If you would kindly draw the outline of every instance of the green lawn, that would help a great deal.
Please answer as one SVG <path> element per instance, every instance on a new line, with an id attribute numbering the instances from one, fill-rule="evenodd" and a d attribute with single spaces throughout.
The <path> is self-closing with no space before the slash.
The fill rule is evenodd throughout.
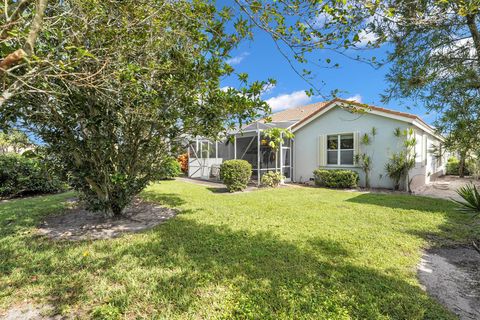
<path id="1" fill-rule="evenodd" d="M 402 195 L 385 195 L 294 187 L 234 194 L 226 194 L 200 185 L 171 181 L 151 186 L 143 194 L 143 198 L 181 209 L 181 214 L 150 231 L 128 235 L 112 240 L 72 243 L 49 241 L 34 235 L 34 226 L 43 215 L 61 212 L 65 201 L 73 193 L 20 200 L 0 204 L 0 311 L 24 300 L 53 304 L 62 313 L 76 312 L 80 317 L 89 318 L 102 312 L 119 313 L 121 318 L 174 319 L 233 318 L 246 319 L 351 319 L 449 319 L 454 317 L 422 291 L 416 278 L 416 266 L 419 261 L 422 247 L 460 243 L 479 235 L 472 232 L 469 218 L 456 211 L 448 201 Z"/>

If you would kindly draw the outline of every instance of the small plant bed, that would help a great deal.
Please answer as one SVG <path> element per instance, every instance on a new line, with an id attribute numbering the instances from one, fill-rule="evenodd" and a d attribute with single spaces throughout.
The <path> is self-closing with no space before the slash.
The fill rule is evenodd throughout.
<path id="1" fill-rule="evenodd" d="M 38 229 L 38 233 L 52 239 L 59 240 L 68 240 L 72 241 L 106 239 L 115 237 L 127 232 L 137 232 L 150 229 L 176 215 L 176 211 L 153 203 L 135 199 L 131 206 L 126 209 L 124 215 L 120 217 L 108 218 L 97 212 L 92 212 L 80 207 L 70 209 L 63 213 L 49 216 L 41 223 Z"/>

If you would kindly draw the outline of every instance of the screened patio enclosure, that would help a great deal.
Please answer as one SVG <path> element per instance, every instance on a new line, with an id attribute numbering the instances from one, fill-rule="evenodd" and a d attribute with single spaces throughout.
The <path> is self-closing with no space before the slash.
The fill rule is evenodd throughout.
<path id="1" fill-rule="evenodd" d="M 292 149 L 293 139 L 284 139 L 284 142 L 276 153 L 269 145 L 269 141 L 262 132 L 272 127 L 283 128 L 288 128 L 296 122 L 285 121 L 268 123 L 256 122 L 246 127 L 241 130 L 230 134 L 226 137 L 218 141 L 213 141 L 199 137 L 190 142 L 189 147 L 189 169 L 188 173 L 189 177 L 211 180 L 218 180 L 219 176 L 220 166 L 223 161 L 233 159 L 242 159 L 248 161 L 252 166 L 252 182 L 259 184 L 262 175 L 267 172 L 272 171 L 279 171 L 286 177 L 285 181 L 290 181 L 292 176 Z"/>

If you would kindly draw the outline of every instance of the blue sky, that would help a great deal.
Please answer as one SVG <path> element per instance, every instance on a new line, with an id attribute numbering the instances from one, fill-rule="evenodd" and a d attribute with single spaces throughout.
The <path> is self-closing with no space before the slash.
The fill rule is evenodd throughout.
<path id="1" fill-rule="evenodd" d="M 265 80 L 269 78 L 277 79 L 277 85 L 264 94 L 263 98 L 269 103 L 274 111 L 325 100 L 320 96 L 309 98 L 304 92 L 310 86 L 292 70 L 287 61 L 281 54 L 268 34 L 260 30 L 255 30 L 254 41 L 245 41 L 232 53 L 232 57 L 229 61 L 236 71 L 248 73 L 250 80 Z M 322 81 L 326 83 L 321 92 L 328 95 L 332 89 L 338 89 L 345 92 L 338 95 L 343 98 L 354 98 L 364 103 L 416 114 L 422 117 L 427 122 L 432 124 L 435 119 L 435 114 L 428 114 L 423 105 L 415 105 L 409 101 L 394 100 L 385 105 L 381 101 L 381 95 L 387 87 L 385 76 L 388 71 L 388 65 L 376 70 L 367 64 L 352 60 L 326 51 L 315 53 L 314 57 L 328 57 L 332 59 L 332 63 L 340 63 L 340 69 L 325 69 L 310 64 L 306 67 L 313 72 L 315 85 L 321 87 Z M 370 51 L 363 54 L 377 55 L 378 60 L 384 57 L 389 47 L 377 49 L 374 54 Z M 222 86 L 230 86 L 235 87 L 237 83 L 235 77 L 229 77 L 222 82 Z M 358 52 L 353 52 L 354 56 Z"/>

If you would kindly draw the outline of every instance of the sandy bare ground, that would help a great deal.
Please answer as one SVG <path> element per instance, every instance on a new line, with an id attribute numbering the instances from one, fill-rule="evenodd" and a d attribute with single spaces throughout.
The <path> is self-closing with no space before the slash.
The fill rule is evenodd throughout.
<path id="1" fill-rule="evenodd" d="M 0 314 L 0 319 L 5 320 L 62 320 L 68 319 L 59 315 L 53 316 L 48 315 L 52 313 L 53 307 L 49 305 L 38 305 L 27 303 L 28 304 L 18 305 L 11 308 L 4 314 Z"/>
<path id="2" fill-rule="evenodd" d="M 438 178 L 430 184 L 423 186 L 414 191 L 414 194 L 445 199 L 451 199 L 462 200 L 456 192 L 457 189 L 470 183 L 475 184 L 480 189 L 480 180 L 475 179 L 471 178 L 460 178 L 457 176 L 443 176 Z"/>
<path id="3" fill-rule="evenodd" d="M 61 214 L 48 216 L 38 227 L 38 234 L 57 240 L 68 240 L 72 241 L 104 239 L 112 238 L 128 232 L 137 232 L 155 227 L 157 225 L 175 216 L 177 211 L 172 209 L 166 208 L 156 204 L 143 201 L 139 199 L 135 199 L 131 206 L 126 209 L 124 216 L 117 218 L 106 218 L 101 214 L 91 212 L 80 207 L 67 210 Z"/>
<path id="4" fill-rule="evenodd" d="M 427 250 L 424 254 L 418 268 L 418 275 L 421 283 L 430 295 L 458 316 L 462 320 L 476 320 L 480 319 L 480 254 L 471 247 L 458 247 L 454 248 L 442 248 Z"/>

